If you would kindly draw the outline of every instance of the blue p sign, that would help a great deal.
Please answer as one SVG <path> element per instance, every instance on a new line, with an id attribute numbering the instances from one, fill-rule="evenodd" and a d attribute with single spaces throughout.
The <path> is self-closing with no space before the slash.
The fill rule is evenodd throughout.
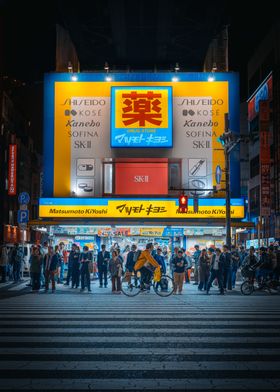
<path id="1" fill-rule="evenodd" d="M 17 218 L 19 224 L 20 223 L 27 223 L 29 219 L 29 211 L 27 210 L 18 210 Z"/>

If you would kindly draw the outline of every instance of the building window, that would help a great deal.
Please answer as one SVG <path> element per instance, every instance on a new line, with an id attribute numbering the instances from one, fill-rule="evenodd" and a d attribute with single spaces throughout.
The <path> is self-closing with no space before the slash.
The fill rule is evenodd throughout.
<path id="1" fill-rule="evenodd" d="M 259 155 L 250 160 L 250 178 L 254 178 L 255 176 L 259 175 Z"/>
<path id="2" fill-rule="evenodd" d="M 169 176 L 168 175 L 169 181 L 168 187 L 169 185 L 169 190 L 176 189 L 180 189 L 181 187 L 181 163 L 177 162 L 170 162 L 168 166 Z"/>

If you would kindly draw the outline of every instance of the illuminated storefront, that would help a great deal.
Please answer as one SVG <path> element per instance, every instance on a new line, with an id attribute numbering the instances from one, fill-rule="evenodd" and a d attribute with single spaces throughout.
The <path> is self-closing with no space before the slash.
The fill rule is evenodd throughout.
<path id="1" fill-rule="evenodd" d="M 221 185 L 224 180 L 224 156 L 220 138 L 225 126 L 225 113 L 229 113 L 230 129 L 235 133 L 239 134 L 239 86 L 238 75 L 234 73 L 216 73 L 214 81 L 208 81 L 209 73 L 178 73 L 176 82 L 172 81 L 173 73 L 128 73 L 110 74 L 111 80 L 106 80 L 107 74 L 89 73 L 77 74 L 74 82 L 71 74 L 50 74 L 45 77 L 44 184 L 43 197 L 40 201 L 39 212 L 40 219 L 60 222 L 65 225 L 70 220 L 75 223 L 95 226 L 110 222 L 113 227 L 121 221 L 129 228 L 136 219 L 143 233 L 146 226 L 158 225 L 165 230 L 175 224 L 184 225 L 186 232 L 188 225 L 197 222 L 197 226 L 221 224 L 225 217 L 225 195 Z M 239 157 L 237 152 L 231 157 L 232 203 L 231 213 L 233 220 L 242 220 L 244 216 L 244 204 L 239 191 Z M 183 216 L 178 211 L 178 193 L 181 188 L 188 189 L 189 201 L 188 212 Z M 194 212 L 192 195 L 199 193 L 199 212 Z M 217 167 L 222 175 L 217 184 Z M 219 191 L 214 193 L 216 186 Z"/>

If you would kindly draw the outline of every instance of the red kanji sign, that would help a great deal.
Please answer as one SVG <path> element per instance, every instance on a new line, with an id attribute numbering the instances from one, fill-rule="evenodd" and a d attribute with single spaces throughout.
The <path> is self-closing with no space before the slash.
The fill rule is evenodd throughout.
<path id="1" fill-rule="evenodd" d="M 123 122 L 126 126 L 131 124 L 138 123 L 137 125 L 142 127 L 146 126 L 146 122 L 155 125 L 159 126 L 162 122 L 162 113 L 161 100 L 158 99 L 162 97 L 162 93 L 156 93 L 152 91 L 148 91 L 147 93 L 139 93 L 136 91 L 132 91 L 128 94 L 123 92 L 122 97 L 126 99 L 122 103 L 126 106 L 121 110 L 123 111 L 122 116 Z"/>

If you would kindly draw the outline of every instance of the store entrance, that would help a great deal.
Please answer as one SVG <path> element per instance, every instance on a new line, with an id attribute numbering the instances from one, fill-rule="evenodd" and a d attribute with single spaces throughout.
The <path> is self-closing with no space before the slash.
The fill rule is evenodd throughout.
<path id="1" fill-rule="evenodd" d="M 101 245 L 105 244 L 107 250 L 111 252 L 114 248 L 118 248 L 125 259 L 133 244 L 137 246 L 137 249 L 141 250 L 145 249 L 147 243 L 152 242 L 155 248 L 160 247 L 167 261 L 169 260 L 175 248 L 182 248 L 186 254 L 191 257 L 195 250 L 194 246 L 199 245 L 200 249 L 212 247 L 222 247 L 225 241 L 225 231 L 223 227 L 202 227 L 161 226 L 133 225 L 129 226 L 105 225 L 107 226 L 89 225 L 55 225 L 48 228 L 50 242 L 54 245 L 64 242 L 66 251 L 71 251 L 72 243 L 78 245 L 81 249 L 86 245 L 93 254 L 93 260 L 97 260 L 97 254 L 101 249 Z"/>

